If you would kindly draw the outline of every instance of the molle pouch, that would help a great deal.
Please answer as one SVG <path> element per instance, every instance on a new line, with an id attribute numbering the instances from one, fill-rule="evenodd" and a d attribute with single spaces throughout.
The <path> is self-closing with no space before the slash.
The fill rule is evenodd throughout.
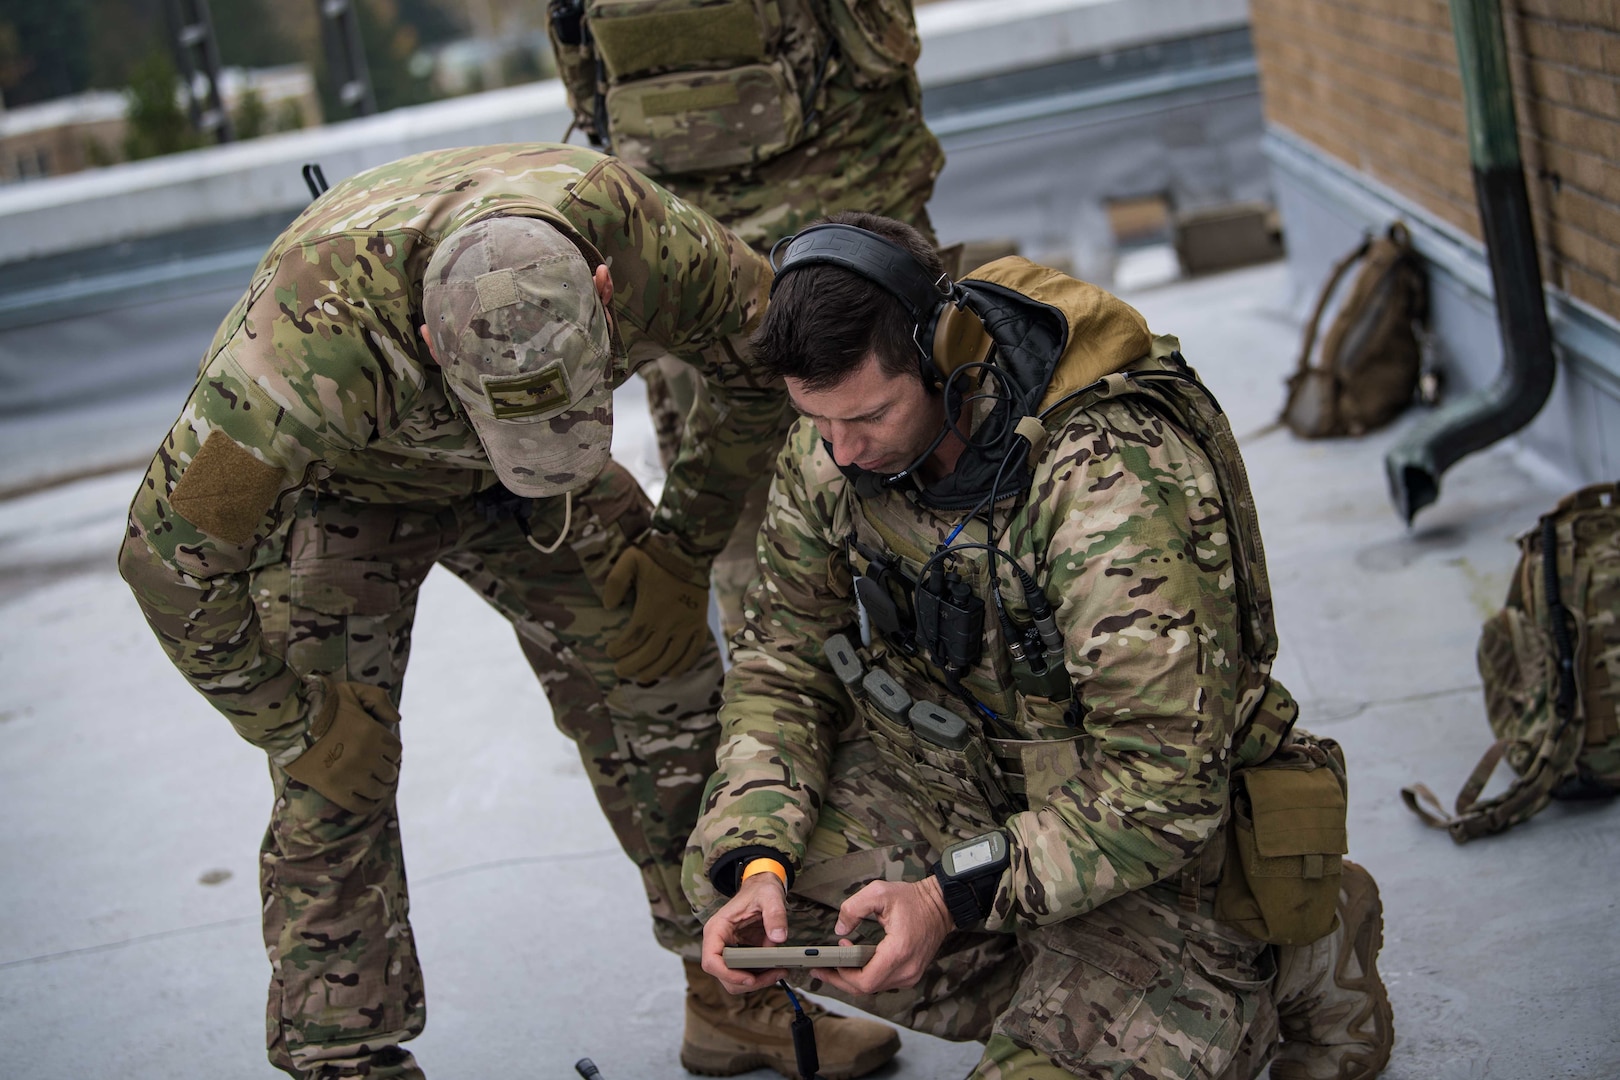
<path id="1" fill-rule="evenodd" d="M 830 0 L 827 10 L 842 58 L 851 69 L 855 85 L 863 89 L 881 86 L 891 82 L 912 67 L 920 56 L 921 46 L 914 19 L 911 0 Z"/>
<path id="2" fill-rule="evenodd" d="M 922 786 L 916 767 L 914 740 L 906 714 L 912 704 L 909 695 L 894 679 L 881 669 L 873 669 L 862 674 L 858 689 L 851 691 L 857 708 L 865 719 L 872 739 L 881 759 L 910 791 L 919 792 Z"/>
<path id="3" fill-rule="evenodd" d="M 1081 768 L 1080 751 L 1080 731 L 1076 730 L 1060 738 L 1021 740 L 992 739 L 988 741 L 1006 787 L 1019 809 L 1038 809 L 1049 804 L 1051 795 L 1075 777 Z"/>
<path id="4" fill-rule="evenodd" d="M 589 21 L 607 80 L 605 106 L 614 152 L 630 166 L 658 174 L 733 168 L 766 160 L 799 141 L 804 125 L 798 80 L 789 62 L 773 53 L 780 30 L 778 5 L 742 0 L 592 0 Z"/>
<path id="5" fill-rule="evenodd" d="M 981 826 L 986 829 L 1000 825 L 1016 810 L 982 741 L 966 720 L 955 713 L 931 702 L 919 701 L 912 705 L 908 713 L 921 777 L 933 790 L 942 810 L 948 810 L 954 827 L 970 829 Z"/>
<path id="6" fill-rule="evenodd" d="M 1227 829 L 1227 856 L 1215 897 L 1215 918 L 1262 941 L 1282 945 L 1304 945 L 1320 939 L 1334 928 L 1343 856 L 1347 851 L 1347 807 L 1343 759 L 1336 743 L 1297 732 L 1262 765 L 1233 772 L 1232 816 Z"/>
<path id="7" fill-rule="evenodd" d="M 1061 699 L 1041 694 L 1021 692 L 1015 696 L 1019 730 L 1037 737 L 1064 741 L 1074 739 L 1080 732 L 1081 704 L 1073 695 Z"/>

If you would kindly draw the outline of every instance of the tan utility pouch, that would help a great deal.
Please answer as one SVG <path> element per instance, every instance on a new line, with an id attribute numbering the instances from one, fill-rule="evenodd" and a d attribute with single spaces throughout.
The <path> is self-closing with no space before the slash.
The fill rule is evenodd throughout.
<path id="1" fill-rule="evenodd" d="M 614 153 L 631 166 L 657 174 L 730 168 L 766 160 L 797 142 L 805 126 L 798 79 L 791 65 L 773 49 L 781 31 L 777 4 L 747 0 L 591 0 L 587 16 L 606 79 L 605 106 Z"/>
<path id="2" fill-rule="evenodd" d="M 1307 945 L 1334 929 L 1343 855 L 1347 852 L 1347 806 L 1342 757 L 1336 743 L 1297 732 L 1273 756 L 1261 765 L 1233 772 L 1232 818 L 1227 828 L 1227 856 L 1215 898 L 1215 918 L 1256 938 L 1277 945 Z"/>

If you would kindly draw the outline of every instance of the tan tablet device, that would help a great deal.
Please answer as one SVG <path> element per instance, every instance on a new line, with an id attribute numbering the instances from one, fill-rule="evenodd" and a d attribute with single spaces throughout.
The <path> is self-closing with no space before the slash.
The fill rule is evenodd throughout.
<path id="1" fill-rule="evenodd" d="M 728 968 L 736 970 L 765 970 L 779 968 L 863 967 L 877 950 L 875 945 L 829 946 L 772 947 L 727 947 L 723 949 L 723 959 Z"/>

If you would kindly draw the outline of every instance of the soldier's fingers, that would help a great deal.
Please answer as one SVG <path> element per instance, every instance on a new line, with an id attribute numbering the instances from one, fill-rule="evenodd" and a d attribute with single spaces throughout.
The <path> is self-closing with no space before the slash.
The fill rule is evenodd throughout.
<path id="1" fill-rule="evenodd" d="M 788 932 L 785 889 L 778 884 L 761 891 L 758 901 L 760 916 L 767 940 L 779 945 L 787 940 Z"/>
<path id="2" fill-rule="evenodd" d="M 840 906 L 839 914 L 835 927 L 835 933 L 842 935 L 850 933 L 862 920 L 880 916 L 885 907 L 885 891 L 881 887 L 885 882 L 870 882 Z"/>
<path id="3" fill-rule="evenodd" d="M 666 674 L 673 676 L 683 674 L 691 669 L 703 652 L 707 627 L 703 633 L 688 636 L 677 658 L 670 666 Z"/>
<path id="4" fill-rule="evenodd" d="M 631 619 L 619 634 L 607 642 L 604 650 L 611 659 L 622 659 L 643 647 L 652 633 L 652 628 L 642 622 Z"/>
<path id="5" fill-rule="evenodd" d="M 667 666 L 668 639 L 660 636 L 652 636 L 637 649 L 621 657 L 615 667 L 615 673 L 622 678 L 632 678 L 642 681 L 650 681 L 660 677 Z"/>
<path id="6" fill-rule="evenodd" d="M 355 695 L 367 712 L 380 721 L 391 724 L 398 723 L 402 717 L 394 706 L 387 690 L 367 684 L 355 684 Z"/>
<path id="7" fill-rule="evenodd" d="M 633 548 L 629 548 L 617 559 L 605 580 L 602 597 L 604 607 L 611 610 L 619 607 L 634 584 L 638 567 L 637 560 L 638 552 Z"/>
<path id="8" fill-rule="evenodd" d="M 384 759 L 380 759 L 374 764 L 371 774 L 372 778 L 382 790 L 389 790 L 396 784 L 399 777 L 399 770 L 397 765 Z"/>
<path id="9" fill-rule="evenodd" d="M 817 972 L 818 978 L 849 995 L 864 996 L 873 992 L 866 988 L 868 980 L 865 975 L 866 969 L 845 969 L 827 968 Z"/>

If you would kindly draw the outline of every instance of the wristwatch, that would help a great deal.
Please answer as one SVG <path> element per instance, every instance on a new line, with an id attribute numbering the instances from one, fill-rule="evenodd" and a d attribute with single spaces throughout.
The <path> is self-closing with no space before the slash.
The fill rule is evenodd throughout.
<path id="1" fill-rule="evenodd" d="M 996 830 L 947 847 L 933 871 L 941 886 L 946 905 L 957 928 L 968 928 L 981 924 L 990 912 L 1001 876 L 1010 864 L 1009 847 L 1005 832 Z"/>

